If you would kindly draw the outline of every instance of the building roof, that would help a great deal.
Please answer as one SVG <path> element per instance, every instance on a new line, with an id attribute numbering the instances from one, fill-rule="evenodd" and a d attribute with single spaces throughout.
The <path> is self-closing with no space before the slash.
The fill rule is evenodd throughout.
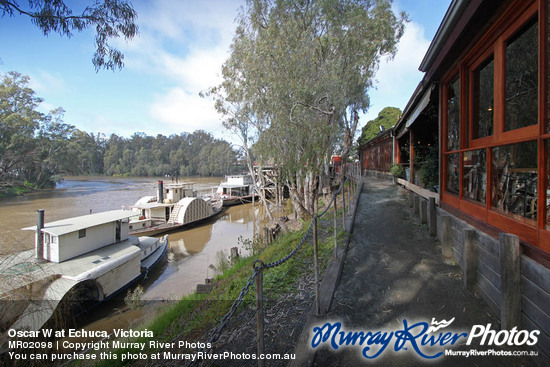
<path id="1" fill-rule="evenodd" d="M 418 70 L 425 72 L 431 67 L 437 55 L 440 53 L 443 46 L 448 39 L 454 27 L 464 12 L 469 2 L 464 0 L 453 0 L 450 5 L 423 59 Z"/>
<path id="2" fill-rule="evenodd" d="M 58 236 L 63 235 L 84 229 L 128 218 L 136 215 L 136 212 L 125 210 L 115 210 L 113 211 L 101 212 L 77 217 L 69 218 L 48 223 L 47 222 L 41 232 L 43 232 Z M 32 230 L 36 231 L 36 226 L 23 228 L 23 230 Z"/>

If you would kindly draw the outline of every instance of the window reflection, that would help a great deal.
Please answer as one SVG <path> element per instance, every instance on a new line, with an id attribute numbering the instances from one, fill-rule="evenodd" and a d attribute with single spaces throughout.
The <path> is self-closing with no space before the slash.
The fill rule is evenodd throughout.
<path id="1" fill-rule="evenodd" d="M 492 149 L 491 176 L 491 203 L 493 208 L 516 217 L 534 221 L 536 220 L 537 205 L 537 141 L 532 141 L 518 144 L 496 147 Z"/>
<path id="2" fill-rule="evenodd" d="M 463 159 L 463 196 L 466 198 L 477 201 L 481 203 L 486 203 L 486 197 L 487 172 L 486 165 L 486 149 L 464 152 Z"/>
<path id="3" fill-rule="evenodd" d="M 447 170 L 446 191 L 452 193 L 459 195 L 459 153 L 451 154 L 446 156 Z"/>
<path id="4" fill-rule="evenodd" d="M 460 87 L 459 78 L 457 75 L 448 85 L 447 114 L 447 150 L 450 151 L 459 150 L 459 130 L 460 108 Z"/>
<path id="5" fill-rule="evenodd" d="M 538 25 L 535 18 L 507 42 L 506 51 L 506 83 L 506 111 L 505 130 L 508 131 L 536 124 L 538 120 L 538 113 L 537 109 L 538 103 Z"/>
<path id="6" fill-rule="evenodd" d="M 472 138 L 475 139 L 490 136 L 493 134 L 493 116 L 494 102 L 493 98 L 494 92 L 494 60 L 492 56 L 478 67 L 473 73 L 473 86 L 474 90 L 473 101 L 473 115 Z"/>
<path id="7" fill-rule="evenodd" d="M 546 156 L 546 179 L 547 183 L 546 194 L 546 229 L 550 229 L 550 140 L 546 140 L 545 142 Z"/>

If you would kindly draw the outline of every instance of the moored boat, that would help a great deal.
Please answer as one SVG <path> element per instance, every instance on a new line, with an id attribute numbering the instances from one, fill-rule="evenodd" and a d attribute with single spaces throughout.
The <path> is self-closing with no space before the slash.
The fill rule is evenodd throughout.
<path id="1" fill-rule="evenodd" d="M 223 201 L 223 206 L 229 206 L 253 202 L 252 201 L 257 196 L 254 192 L 254 182 L 252 176 L 248 175 L 226 175 L 226 181 L 221 183 L 212 199 Z"/>
<path id="2" fill-rule="evenodd" d="M 11 302 L 13 307 L 0 315 L 0 324 L 18 330 L 38 330 L 45 324 L 64 301 L 73 304 L 78 302 L 85 309 L 113 297 L 139 280 L 161 260 L 166 253 L 168 245 L 167 238 L 136 237 L 128 235 L 129 219 L 135 213 L 127 210 L 116 210 L 44 223 L 43 211 L 39 211 L 37 226 L 25 228 L 36 232 L 35 241 L 35 250 L 25 251 L 9 256 L 5 256 L 0 259 L 0 299 Z"/>
<path id="3" fill-rule="evenodd" d="M 189 182 L 172 184 L 164 186 L 162 181 L 158 181 L 158 185 L 157 196 L 144 197 L 137 201 L 136 204 L 130 207 L 136 214 L 130 219 L 129 226 L 129 233 L 132 235 L 157 235 L 189 225 L 213 217 L 221 211 L 223 203 L 197 197 L 193 188 L 193 184 Z"/>

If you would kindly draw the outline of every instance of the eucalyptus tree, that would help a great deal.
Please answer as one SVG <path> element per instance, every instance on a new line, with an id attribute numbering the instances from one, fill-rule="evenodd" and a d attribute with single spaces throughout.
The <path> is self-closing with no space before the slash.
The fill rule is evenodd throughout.
<path id="1" fill-rule="evenodd" d="M 359 117 L 358 112 L 367 110 L 369 106 L 368 90 L 373 84 L 374 76 L 382 56 L 392 56 L 396 51 L 396 45 L 403 32 L 405 15 L 395 15 L 388 0 L 298 0 L 249 0 L 240 15 L 229 58 L 222 68 L 223 83 L 216 88 L 218 110 L 224 114 L 228 127 L 245 130 L 252 127 L 256 134 L 246 135 L 255 137 L 254 152 L 265 160 L 269 159 L 279 167 L 289 187 L 294 206 L 302 218 L 309 218 L 316 209 L 320 173 L 338 143 L 344 158 L 349 154 Z"/>
<path id="2" fill-rule="evenodd" d="M 31 160 L 36 146 L 34 136 L 45 116 L 36 109 L 43 100 L 35 95 L 35 91 L 28 86 L 31 79 L 16 72 L 9 72 L 1 75 L 0 88 L 0 185 L 7 185 L 23 176 L 23 170 L 27 162 Z"/>
<path id="3" fill-rule="evenodd" d="M 3 17 L 7 15 L 11 17 L 18 15 L 26 16 L 30 18 L 33 24 L 41 30 L 45 36 L 53 32 L 70 38 L 74 31 L 81 31 L 92 27 L 95 31 L 95 43 L 96 49 L 92 61 L 97 71 L 102 68 L 114 70 L 122 68 L 124 57 L 121 51 L 111 46 L 108 40 L 123 36 L 128 41 L 138 34 L 138 26 L 136 25 L 137 13 L 126 0 L 96 0 L 89 7 L 74 3 L 68 4 L 74 7 L 82 6 L 81 12 L 76 13 L 62 0 L 31 0 L 20 2 L 13 0 L 0 0 L 0 13 Z"/>

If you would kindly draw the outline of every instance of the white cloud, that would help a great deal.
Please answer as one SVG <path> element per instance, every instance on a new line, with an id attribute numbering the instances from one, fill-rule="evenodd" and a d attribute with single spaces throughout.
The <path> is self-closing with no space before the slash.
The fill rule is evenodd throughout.
<path id="1" fill-rule="evenodd" d="M 380 69 L 376 77 L 379 86 L 378 90 L 382 93 L 387 94 L 401 94 L 402 90 L 403 84 L 410 85 L 411 80 L 421 78 L 423 74 L 418 69 L 421 62 L 430 43 L 424 36 L 424 31 L 422 27 L 416 23 L 412 22 L 406 25 L 405 31 L 399 43 L 398 51 L 393 59 L 386 59 L 381 61 Z"/>
<path id="2" fill-rule="evenodd" d="M 171 133 L 192 132 L 198 129 L 215 132 L 222 128 L 219 116 L 214 109 L 213 102 L 209 99 L 202 98 L 197 94 L 192 94 L 181 88 L 176 87 L 163 94 L 158 94 L 150 107 L 150 115 L 152 119 L 159 122 L 164 125 L 164 130 Z M 169 134 L 164 131 L 163 134 Z"/>
<path id="3" fill-rule="evenodd" d="M 30 75 L 30 79 L 29 86 L 39 95 L 57 93 L 63 93 L 68 92 L 70 88 L 61 75 L 57 74 L 52 74 L 44 70 L 42 70 L 37 73 Z"/>
<path id="4" fill-rule="evenodd" d="M 377 117 L 379 112 L 384 108 L 388 106 L 398 107 L 403 110 L 424 74 L 418 70 L 418 68 L 431 42 L 425 38 L 423 27 L 417 23 L 413 22 L 406 23 L 405 31 L 398 45 L 398 51 L 393 59 L 381 60 L 379 70 L 376 76 L 376 80 L 375 89 L 369 91 L 371 106 L 368 112 L 361 119 L 363 126 L 367 122 Z"/>
<path id="5" fill-rule="evenodd" d="M 215 112 L 213 101 L 199 97 L 199 93 L 220 83 L 221 66 L 228 56 L 228 51 L 235 26 L 233 22 L 240 2 L 230 1 L 177 2 L 166 0 L 147 4 L 147 11 L 138 9 L 139 14 L 140 36 L 127 45 L 123 44 L 118 45 L 125 54 L 125 67 L 138 75 L 149 75 L 156 79 L 156 92 L 147 109 L 149 120 L 162 126 L 157 126 L 158 132 L 164 134 L 186 132 L 202 129 L 212 132 L 217 136 L 221 136 L 220 116 Z"/>

